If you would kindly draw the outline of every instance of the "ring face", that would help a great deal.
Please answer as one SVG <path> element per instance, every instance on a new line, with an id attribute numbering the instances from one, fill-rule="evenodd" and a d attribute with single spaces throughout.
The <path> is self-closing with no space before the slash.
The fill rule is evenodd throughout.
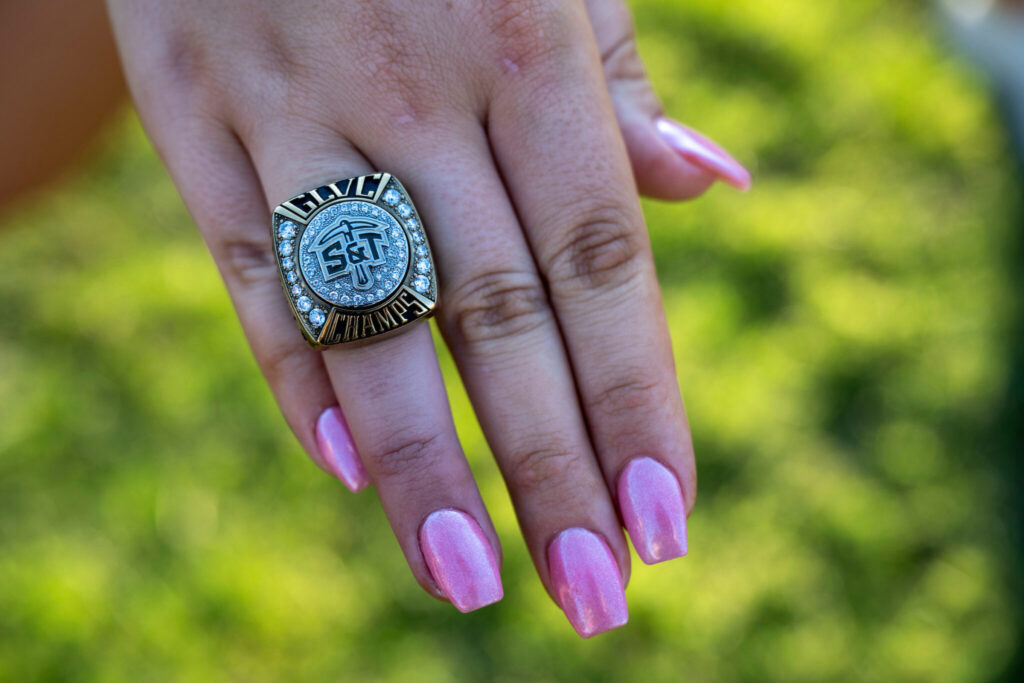
<path id="1" fill-rule="evenodd" d="M 272 232 L 281 280 L 299 326 L 310 345 L 319 346 L 350 342 L 390 332 L 431 314 L 437 302 L 437 284 L 431 251 L 418 214 L 405 188 L 390 174 L 381 173 L 339 181 L 311 190 L 282 203 L 273 213 Z"/>

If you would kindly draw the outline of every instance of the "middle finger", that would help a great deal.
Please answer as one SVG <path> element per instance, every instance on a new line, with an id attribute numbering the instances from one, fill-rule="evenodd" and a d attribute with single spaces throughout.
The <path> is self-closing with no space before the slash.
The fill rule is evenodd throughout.
<path id="1" fill-rule="evenodd" d="M 438 321 L 455 358 L 480 421 L 508 485 L 525 538 L 541 579 L 581 636 L 588 637 L 626 623 L 627 614 L 622 577 L 628 576 L 629 554 L 614 507 L 593 452 L 578 401 L 568 358 L 541 280 L 512 207 L 490 155 L 485 134 L 477 121 L 465 116 L 459 123 L 433 127 L 430 135 L 417 136 L 417 144 L 397 144 L 402 156 L 374 147 L 372 138 L 359 141 L 370 156 L 407 176 L 424 213 L 435 227 L 433 242 L 443 279 Z"/>

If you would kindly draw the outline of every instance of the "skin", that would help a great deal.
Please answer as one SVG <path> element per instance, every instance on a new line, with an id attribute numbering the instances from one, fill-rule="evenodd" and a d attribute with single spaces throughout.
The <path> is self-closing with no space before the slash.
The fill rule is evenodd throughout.
<path id="1" fill-rule="evenodd" d="M 78 159 L 126 98 L 126 90 L 105 9 L 101 1 L 69 2 L 43 0 L 38 2 L 2 2 L 0 8 L 0 81 L 6 94 L 18 94 L 4 100 L 17 106 L 0 107 L 0 159 L 17 161 L 0 165 L 0 208 L 51 182 Z M 38 49 L 43 40 L 47 49 Z"/>
<path id="2" fill-rule="evenodd" d="M 685 160 L 658 135 L 652 122 L 662 113 L 635 50 L 629 11 L 619 0 L 529 0 L 470 2 L 462 0 L 317 0 L 232 2 L 111 0 L 108 7 L 128 81 L 141 118 L 211 250 L 255 355 L 288 422 L 311 457 L 326 470 L 313 433 L 322 411 L 339 403 L 402 550 L 418 582 L 433 595 L 441 596 L 419 552 L 417 530 L 426 516 L 440 508 L 462 509 L 476 519 L 500 559 L 501 547 L 457 439 L 428 325 L 420 324 L 389 338 L 315 352 L 297 334 L 280 286 L 267 229 L 271 207 L 302 191 L 341 178 L 387 169 L 404 181 L 424 218 L 441 275 L 438 325 L 454 356 L 483 429 L 509 487 L 526 542 L 544 586 L 553 592 L 544 550 L 559 531 L 580 526 L 604 536 L 626 580 L 630 561 L 614 494 L 617 476 L 634 456 L 654 457 L 679 477 L 688 514 L 697 495 L 694 457 L 638 192 L 665 199 L 695 198 L 716 179 L 712 173 Z M 64 67 L 49 72 L 73 80 L 76 51 L 66 50 Z M 94 97 L 113 106 L 121 90 L 111 87 Z M 93 66 L 103 83 L 113 73 L 108 60 Z M 105 51 L 109 38 L 92 24 L 90 35 Z"/>

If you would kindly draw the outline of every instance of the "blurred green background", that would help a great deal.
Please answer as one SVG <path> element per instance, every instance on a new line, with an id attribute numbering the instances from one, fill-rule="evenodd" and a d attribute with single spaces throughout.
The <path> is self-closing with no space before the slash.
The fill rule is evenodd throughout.
<path id="1" fill-rule="evenodd" d="M 1020 375 L 1020 188 L 999 121 L 982 85 L 939 42 L 929 3 L 825 0 L 634 0 L 642 52 L 669 111 L 720 141 L 755 170 L 755 188 L 748 196 L 720 187 L 693 204 L 645 204 L 699 459 L 700 499 L 690 520 L 690 557 L 653 568 L 634 562 L 628 627 L 587 642 L 578 638 L 535 578 L 505 492 L 447 354 L 442 358 L 461 435 L 505 546 L 505 601 L 468 616 L 421 593 L 407 569 L 372 490 L 354 497 L 303 457 L 252 361 L 218 276 L 172 186 L 134 118 L 127 115 L 87 166 L 50 195 L 3 218 L 0 270 L 0 680 L 484 681 L 982 681 L 1012 679 L 1022 629 L 1015 460 L 1021 440 L 1013 402 Z"/>

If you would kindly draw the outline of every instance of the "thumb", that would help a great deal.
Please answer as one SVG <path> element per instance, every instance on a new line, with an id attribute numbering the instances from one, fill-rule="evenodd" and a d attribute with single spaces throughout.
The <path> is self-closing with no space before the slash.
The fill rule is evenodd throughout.
<path id="1" fill-rule="evenodd" d="M 742 165 L 720 146 L 696 131 L 665 116 L 637 51 L 631 14 L 622 0 L 586 0 L 587 10 L 602 59 L 607 85 L 627 148 L 640 193 L 654 198 L 674 200 L 689 199 L 700 195 L 717 179 L 743 190 L 750 188 L 751 175 Z"/>

